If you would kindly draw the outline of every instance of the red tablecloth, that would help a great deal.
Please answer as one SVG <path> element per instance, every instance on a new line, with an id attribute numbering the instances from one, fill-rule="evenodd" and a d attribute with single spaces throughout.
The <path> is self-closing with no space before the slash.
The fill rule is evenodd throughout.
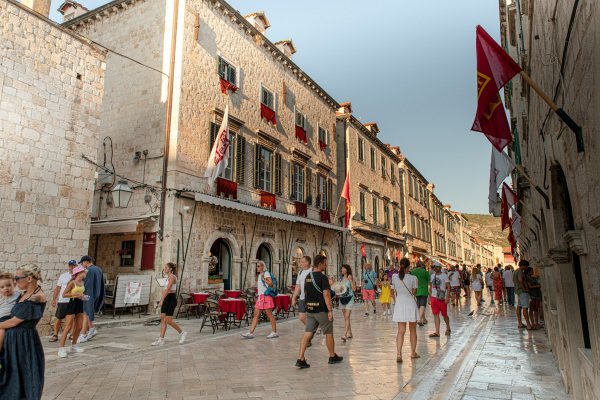
<path id="1" fill-rule="evenodd" d="M 276 312 L 281 312 L 282 307 L 284 311 L 287 312 L 291 303 L 291 299 L 290 296 L 286 295 L 279 295 L 274 299 L 275 307 L 279 310 Z"/>
<path id="2" fill-rule="evenodd" d="M 193 299 L 194 303 L 199 304 L 201 304 L 205 302 L 206 300 L 210 295 L 210 293 L 190 293 L 190 294 Z"/>
<path id="3" fill-rule="evenodd" d="M 241 291 L 231 290 L 224 290 L 224 292 L 227 296 L 229 298 L 235 299 L 239 298 L 242 293 Z"/>
<path id="4" fill-rule="evenodd" d="M 223 312 L 232 313 L 236 314 L 236 320 L 241 321 L 244 316 L 246 312 L 246 301 L 242 299 L 222 299 L 218 301 Z"/>

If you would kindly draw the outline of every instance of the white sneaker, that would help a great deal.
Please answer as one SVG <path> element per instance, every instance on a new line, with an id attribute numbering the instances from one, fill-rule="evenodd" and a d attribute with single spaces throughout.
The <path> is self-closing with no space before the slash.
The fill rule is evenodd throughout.
<path id="1" fill-rule="evenodd" d="M 179 344 L 185 343 L 184 342 L 186 338 L 187 334 L 187 332 L 186 331 L 182 331 L 182 333 L 180 335 Z"/>
<path id="2" fill-rule="evenodd" d="M 84 343 L 88 341 L 88 339 L 86 335 L 80 335 L 78 339 L 77 344 Z"/>
<path id="3" fill-rule="evenodd" d="M 84 352 L 85 351 L 84 349 L 79 347 L 76 345 L 72 345 L 70 349 L 71 352 L 80 353 Z"/>
<path id="4" fill-rule="evenodd" d="M 89 340 L 98 335 L 98 331 L 94 328 L 91 328 L 86 336 L 87 339 Z"/>
<path id="5" fill-rule="evenodd" d="M 150 345 L 155 346 L 160 346 L 165 345 L 165 341 L 164 338 L 160 338 L 158 339 Z"/>
<path id="6" fill-rule="evenodd" d="M 242 334 L 242 337 L 249 339 L 253 339 L 253 335 L 249 332 L 245 332 L 247 333 Z"/>
<path id="7" fill-rule="evenodd" d="M 267 339 L 279 338 L 278 333 L 274 332 L 271 332 L 267 337 Z"/>
<path id="8" fill-rule="evenodd" d="M 66 350 L 66 348 L 61 347 L 58 352 L 58 357 L 65 358 L 69 355 L 68 354 Z"/>

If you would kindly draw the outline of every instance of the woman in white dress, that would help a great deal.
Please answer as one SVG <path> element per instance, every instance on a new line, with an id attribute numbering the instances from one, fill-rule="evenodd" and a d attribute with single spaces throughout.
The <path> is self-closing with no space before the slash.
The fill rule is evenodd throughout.
<path id="1" fill-rule="evenodd" d="M 481 265 L 477 264 L 472 271 L 471 277 L 472 285 L 472 289 L 475 294 L 475 298 L 479 307 L 481 303 L 483 285 L 483 277 L 481 273 Z"/>
<path id="2" fill-rule="evenodd" d="M 406 273 L 406 268 L 401 261 L 398 274 L 392 275 L 392 282 L 396 298 L 393 321 L 398 323 L 398 331 L 396 340 L 397 348 L 397 362 L 402 363 L 402 350 L 406 328 L 408 322 L 410 334 L 411 359 L 421 358 L 416 352 L 417 338 L 416 328 L 418 317 L 418 310 L 415 298 L 418 286 L 418 280 L 416 277 Z"/>

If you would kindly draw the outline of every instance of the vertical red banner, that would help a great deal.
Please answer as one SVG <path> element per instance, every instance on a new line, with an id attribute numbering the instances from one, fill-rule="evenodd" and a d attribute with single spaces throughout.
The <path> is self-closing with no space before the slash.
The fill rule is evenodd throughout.
<path id="1" fill-rule="evenodd" d="M 155 255 L 156 239 L 156 232 L 149 232 L 143 234 L 142 258 L 141 259 L 141 270 L 147 270 L 154 268 Z"/>

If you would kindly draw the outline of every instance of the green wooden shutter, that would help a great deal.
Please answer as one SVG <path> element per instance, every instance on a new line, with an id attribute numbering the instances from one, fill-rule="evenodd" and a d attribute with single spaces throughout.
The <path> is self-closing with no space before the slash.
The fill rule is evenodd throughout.
<path id="1" fill-rule="evenodd" d="M 218 125 L 212 122 L 210 122 L 209 131 L 209 138 L 208 145 L 209 143 L 207 158 L 209 158 L 215 141 L 216 139 L 219 127 Z"/>
<path id="2" fill-rule="evenodd" d="M 253 185 L 256 189 L 260 188 L 260 181 L 259 183 L 260 175 L 260 146 L 257 142 L 254 145 L 254 180 Z"/>
<path id="3" fill-rule="evenodd" d="M 334 211 L 332 210 L 333 198 L 333 186 L 332 181 L 333 180 L 329 179 L 327 181 L 327 207 L 328 211 Z"/>
<path id="4" fill-rule="evenodd" d="M 236 182 L 240 184 L 245 184 L 246 152 L 246 139 L 240 134 L 237 135 L 236 141 L 237 139 L 236 149 L 237 153 L 236 154 Z"/>
<path id="5" fill-rule="evenodd" d="M 290 161 L 289 166 L 289 177 L 288 181 L 289 183 L 289 197 L 291 200 L 295 200 L 296 196 L 295 189 L 295 179 L 294 162 Z"/>
<path id="6" fill-rule="evenodd" d="M 312 174 L 311 170 L 307 167 L 305 169 L 305 203 L 309 205 L 312 205 Z"/>
<path id="7" fill-rule="evenodd" d="M 282 158 L 280 153 L 275 151 L 274 156 L 274 161 L 275 165 L 274 166 L 275 190 L 275 194 L 280 195 L 282 194 Z"/>
<path id="8" fill-rule="evenodd" d="M 315 196 L 316 200 L 315 205 L 316 207 L 321 208 L 321 204 L 320 187 L 319 174 L 317 173 L 315 173 L 315 189 L 316 187 Z"/>

